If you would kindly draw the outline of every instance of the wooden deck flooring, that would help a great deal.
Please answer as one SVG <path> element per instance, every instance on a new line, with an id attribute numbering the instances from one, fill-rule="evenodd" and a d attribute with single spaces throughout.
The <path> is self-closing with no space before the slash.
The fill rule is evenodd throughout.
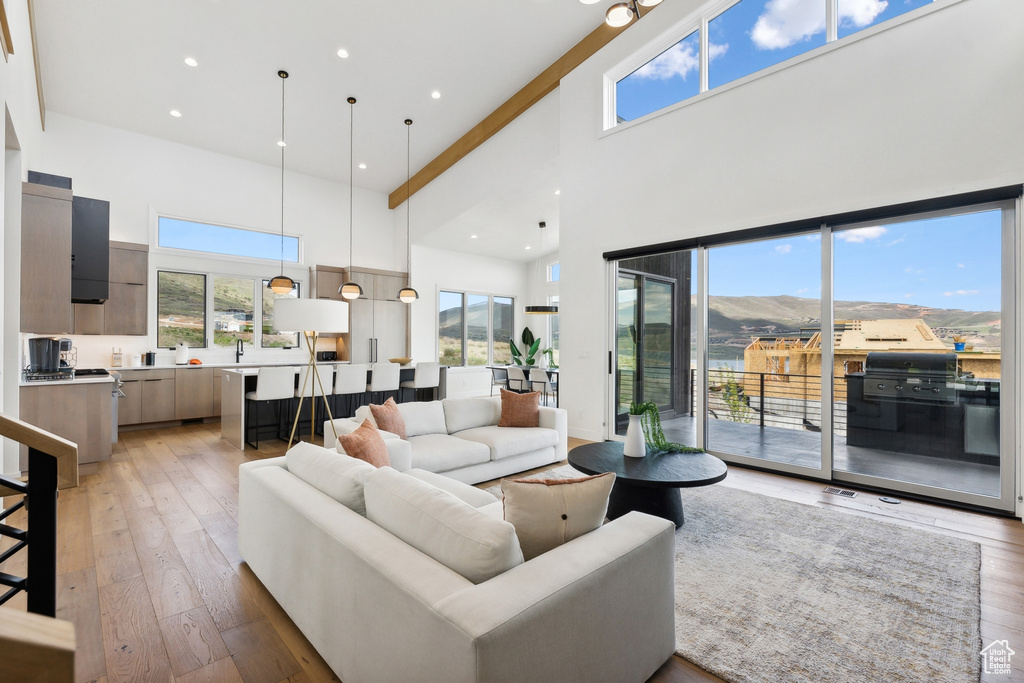
<path id="1" fill-rule="evenodd" d="M 261 450 L 240 452 L 219 438 L 219 423 L 123 433 L 110 461 L 100 465 L 98 473 L 84 476 L 80 487 L 60 492 L 58 548 L 58 616 L 75 622 L 77 635 L 76 680 L 104 682 L 254 683 L 311 682 L 338 680 L 240 558 L 237 547 L 238 465 L 248 460 L 282 455 L 284 442 L 261 442 Z M 982 544 L 982 635 L 985 642 L 1006 638 L 1017 650 L 1024 645 L 1024 526 L 1020 522 L 914 502 L 888 507 L 867 493 L 851 501 L 822 493 L 822 485 L 733 467 L 724 485 L 832 509 L 841 513 L 879 518 L 906 526 L 975 540 Z M 718 680 L 675 656 L 650 680 L 662 682 Z M 24 552 L 3 565 L 1 570 L 24 575 Z M 1014 662 L 1017 677 L 993 676 L 991 681 L 1024 681 L 1024 662 Z M 24 609 L 23 594 L 7 605 Z M 11 523 L 25 524 L 20 511 Z"/>

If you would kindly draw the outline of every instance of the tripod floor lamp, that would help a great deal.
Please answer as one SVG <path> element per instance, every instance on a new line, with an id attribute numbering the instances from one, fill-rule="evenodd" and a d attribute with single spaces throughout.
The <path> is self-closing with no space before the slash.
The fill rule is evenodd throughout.
<path id="1" fill-rule="evenodd" d="M 307 382 L 313 381 L 310 406 L 311 416 L 311 433 L 315 425 L 315 405 L 316 391 L 318 387 L 336 439 L 337 435 L 327 398 L 327 394 L 321 380 L 315 360 L 316 343 L 320 333 L 343 333 L 348 332 L 349 311 L 347 302 L 323 299 L 304 299 L 285 297 L 274 300 L 274 326 L 276 330 L 301 331 L 304 337 L 309 354 L 308 364 L 288 444 L 290 449 L 299 421 L 303 402 L 307 394 Z"/>

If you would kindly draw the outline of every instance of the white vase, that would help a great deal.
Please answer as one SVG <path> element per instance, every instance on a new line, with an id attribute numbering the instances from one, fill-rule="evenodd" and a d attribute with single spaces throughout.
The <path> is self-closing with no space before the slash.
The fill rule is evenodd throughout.
<path id="1" fill-rule="evenodd" d="M 641 421 L 642 416 L 630 414 L 623 450 L 624 456 L 633 457 L 644 457 L 646 454 L 646 446 Z"/>

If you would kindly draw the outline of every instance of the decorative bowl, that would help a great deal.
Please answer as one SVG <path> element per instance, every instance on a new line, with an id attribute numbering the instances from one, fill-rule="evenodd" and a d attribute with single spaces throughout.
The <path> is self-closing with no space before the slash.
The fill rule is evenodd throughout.
<path id="1" fill-rule="evenodd" d="M 388 362 L 395 363 L 402 365 L 405 365 L 411 362 L 412 358 L 390 358 Z"/>

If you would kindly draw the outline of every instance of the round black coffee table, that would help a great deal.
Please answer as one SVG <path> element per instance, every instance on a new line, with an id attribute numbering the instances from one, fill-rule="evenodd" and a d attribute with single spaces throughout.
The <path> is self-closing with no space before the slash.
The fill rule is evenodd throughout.
<path id="1" fill-rule="evenodd" d="M 608 441 L 577 446 L 568 453 L 568 464 L 587 474 L 616 473 L 616 479 L 609 499 L 608 518 L 614 519 L 634 510 L 662 517 L 673 521 L 677 528 L 683 525 L 684 519 L 679 488 L 706 486 L 722 481 L 727 476 L 727 467 L 723 461 L 709 453 L 671 453 L 648 450 L 648 454 L 642 458 L 624 457 L 623 443 Z"/>

